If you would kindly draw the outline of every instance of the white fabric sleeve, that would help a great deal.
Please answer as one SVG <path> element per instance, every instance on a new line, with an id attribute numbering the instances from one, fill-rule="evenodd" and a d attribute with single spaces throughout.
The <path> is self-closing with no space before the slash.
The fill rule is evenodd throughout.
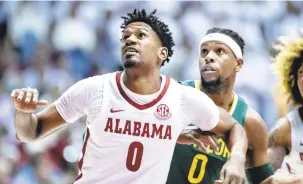
<path id="1" fill-rule="evenodd" d="M 212 100 L 204 93 L 194 88 L 186 86 L 182 86 L 184 89 L 183 100 L 182 105 L 183 111 L 187 117 L 188 121 L 190 121 L 189 123 L 196 125 L 199 128 L 204 131 L 208 131 L 216 127 L 216 126 L 219 122 L 219 110 L 218 108 Z"/>
<path id="2" fill-rule="evenodd" d="M 98 93 L 100 93 L 99 87 L 101 83 L 100 78 L 102 81 L 101 76 L 97 76 L 99 77 L 92 77 L 84 79 L 78 82 L 72 86 L 66 91 L 62 94 L 62 95 L 55 103 L 56 108 L 59 113 L 66 122 L 71 123 L 75 122 L 77 119 L 87 114 L 89 109 L 91 109 L 93 104 L 94 104 L 93 101 L 99 98 L 95 98 L 102 95 Z"/>

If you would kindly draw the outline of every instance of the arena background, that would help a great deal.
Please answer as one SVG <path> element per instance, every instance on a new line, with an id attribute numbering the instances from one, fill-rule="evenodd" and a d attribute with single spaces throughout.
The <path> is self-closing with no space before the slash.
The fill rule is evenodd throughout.
<path id="1" fill-rule="evenodd" d="M 149 13 L 156 8 L 161 19 L 168 23 L 173 35 L 176 45 L 171 61 L 162 68 L 162 72 L 178 80 L 199 79 L 198 60 L 198 49 L 199 41 L 209 28 L 215 27 L 228 28 L 238 32 L 244 39 L 246 43 L 244 58 L 244 67 L 238 75 L 236 85 L 236 91 L 246 99 L 250 105 L 258 111 L 264 119 L 270 130 L 279 116 L 279 112 L 272 96 L 277 78 L 273 73 L 272 66 L 272 57 L 275 53 L 271 46 L 281 36 L 290 36 L 295 34 L 303 24 L 303 2 L 260 2 L 256 1 L 236 2 L 189 2 L 155 1 L 127 2 L 123 1 L 117 2 L 110 1 L 104 2 L 54 2 L 0 2 L 0 183 L 7 184 L 46 184 L 53 183 L 58 184 L 73 183 L 77 173 L 76 163 L 82 147 L 82 136 L 85 125 L 85 117 L 73 124 L 69 128 L 54 135 L 37 142 L 25 145 L 16 141 L 14 126 L 14 111 L 10 96 L 11 91 L 16 88 L 29 87 L 37 88 L 40 92 L 40 98 L 53 102 L 64 91 L 75 82 L 86 77 L 121 70 L 120 58 L 121 16 L 135 8 L 145 8 Z"/>

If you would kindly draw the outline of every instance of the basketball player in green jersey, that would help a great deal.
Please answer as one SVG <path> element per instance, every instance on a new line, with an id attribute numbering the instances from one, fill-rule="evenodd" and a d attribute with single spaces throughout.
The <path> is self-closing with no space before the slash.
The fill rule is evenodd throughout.
<path id="1" fill-rule="evenodd" d="M 205 36 L 201 41 L 200 46 L 200 51 L 199 64 L 201 77 L 201 81 L 188 81 L 180 82 L 184 85 L 193 87 L 204 92 L 219 106 L 226 110 L 245 128 L 248 140 L 249 146 L 246 157 L 247 179 L 249 183 L 258 184 L 263 181 L 274 173 L 267 156 L 268 136 L 266 126 L 263 120 L 257 112 L 248 106 L 244 100 L 233 91 L 237 72 L 239 72 L 243 64 L 242 56 L 245 43 L 241 37 L 236 32 L 226 29 L 214 28 L 209 30 Z M 230 157 L 229 148 L 233 143 L 224 141 L 223 139 L 218 139 L 219 149 L 215 150 L 207 145 L 207 153 L 203 153 L 201 149 L 197 146 L 187 145 L 176 145 L 167 182 L 167 184 L 202 184 L 223 183 L 221 180 L 226 173 L 220 172 Z"/>

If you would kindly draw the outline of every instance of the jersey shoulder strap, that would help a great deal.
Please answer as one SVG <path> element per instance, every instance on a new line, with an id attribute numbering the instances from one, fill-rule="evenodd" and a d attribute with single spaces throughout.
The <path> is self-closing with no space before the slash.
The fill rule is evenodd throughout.
<path id="1" fill-rule="evenodd" d="M 243 98 L 239 96 L 235 93 L 234 94 L 234 99 L 235 105 L 234 102 L 231 108 L 230 113 L 236 121 L 237 120 L 242 126 L 244 125 L 247 112 L 248 108 L 248 105 Z"/>
<path id="2" fill-rule="evenodd" d="M 200 80 L 187 80 L 183 81 L 180 81 L 179 83 L 185 86 L 189 86 L 195 88 L 199 90 L 201 90 L 201 85 Z"/>

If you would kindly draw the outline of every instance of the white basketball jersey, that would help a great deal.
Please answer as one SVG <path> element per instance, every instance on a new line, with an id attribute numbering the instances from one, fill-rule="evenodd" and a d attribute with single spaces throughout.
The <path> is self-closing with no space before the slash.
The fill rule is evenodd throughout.
<path id="1" fill-rule="evenodd" d="M 295 174 L 296 173 L 303 173 L 303 123 L 300 116 L 298 109 L 296 109 L 287 114 L 287 117 L 290 123 L 291 127 L 291 149 L 290 154 L 285 157 L 283 161 L 281 169 L 283 171 Z"/>
<path id="2" fill-rule="evenodd" d="M 87 115 L 87 131 L 79 164 L 79 174 L 76 180 L 75 184 L 164 184 L 166 181 L 175 144 L 180 133 L 189 123 L 199 121 L 197 126 L 204 130 L 208 130 L 214 128 L 218 122 L 219 114 L 217 108 L 205 94 L 189 87 L 182 86 L 175 81 L 162 75 L 162 83 L 160 91 L 156 95 L 151 95 L 148 103 L 140 104 L 133 97 L 137 95 L 138 99 L 145 100 L 149 95 L 139 95 L 123 89 L 121 73 L 119 72 L 89 78 L 79 82 L 69 89 L 56 103 L 57 110 L 67 122 L 72 122 L 83 115 Z"/>

